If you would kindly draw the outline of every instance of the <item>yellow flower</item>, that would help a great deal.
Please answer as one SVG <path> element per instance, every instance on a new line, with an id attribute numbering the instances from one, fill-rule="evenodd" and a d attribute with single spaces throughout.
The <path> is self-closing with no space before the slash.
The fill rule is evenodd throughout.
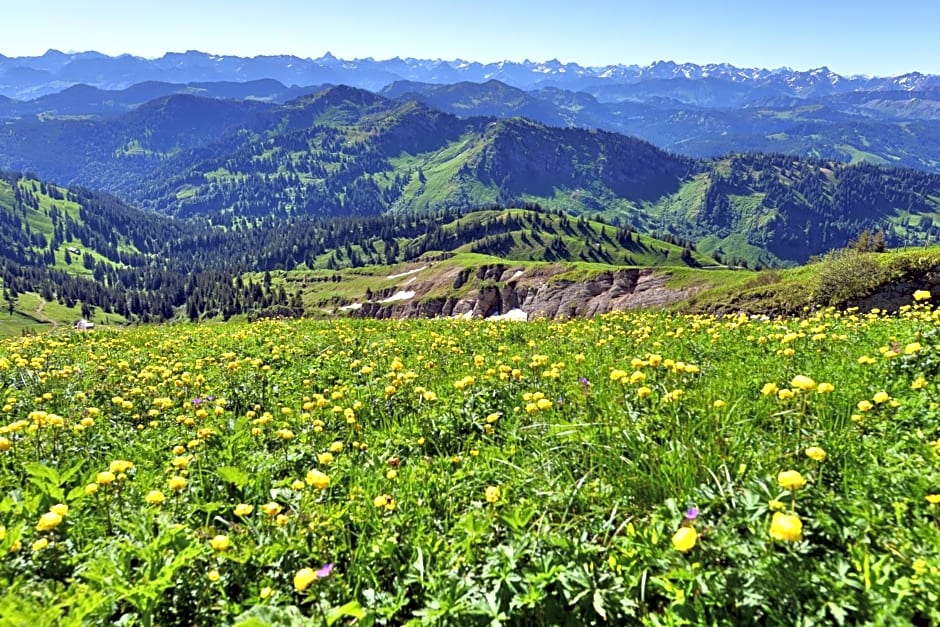
<path id="1" fill-rule="evenodd" d="M 12 442 L 8 438 L 4 437 L 0 437 L 0 452 L 4 452 L 10 450 L 12 447 Z"/>
<path id="2" fill-rule="evenodd" d="M 343 441 L 334 441 L 329 448 L 332 453 L 339 453 L 343 451 L 344 445 Z"/>
<path id="3" fill-rule="evenodd" d="M 791 387 L 806 391 L 810 391 L 816 388 L 816 384 L 814 380 L 803 375 L 796 375 L 791 381 Z"/>
<path id="4" fill-rule="evenodd" d="M 236 516 L 244 517 L 250 515 L 253 511 L 253 506 L 249 504 L 241 503 L 235 507 L 234 512 Z"/>
<path id="5" fill-rule="evenodd" d="M 109 471 L 116 474 L 125 473 L 134 468 L 134 463 L 126 460 L 115 460 L 109 463 Z"/>
<path id="6" fill-rule="evenodd" d="M 108 471 L 102 471 L 97 474 L 96 479 L 96 483 L 103 485 L 111 485 L 115 481 L 116 477 L 112 472 Z"/>
<path id="7" fill-rule="evenodd" d="M 396 507 L 396 503 L 393 497 L 386 494 L 376 496 L 373 502 L 374 506 L 378 508 L 384 508 L 389 511 L 393 511 Z"/>
<path id="8" fill-rule="evenodd" d="M 884 391 L 879 391 L 874 395 L 872 400 L 877 404 L 881 404 L 890 400 L 890 396 Z"/>
<path id="9" fill-rule="evenodd" d="M 776 499 L 773 499 L 768 502 L 768 508 L 772 511 L 783 511 L 786 507 L 784 503 Z"/>
<path id="10" fill-rule="evenodd" d="M 713 407 L 717 409 L 725 407 L 727 405 L 726 401 L 722 400 L 723 399 L 718 399 L 713 402 Z"/>
<path id="11" fill-rule="evenodd" d="M 270 586 L 266 586 L 260 590 L 259 595 L 262 600 L 269 598 L 274 592 L 274 591 Z"/>
<path id="12" fill-rule="evenodd" d="M 857 403 L 857 409 L 861 412 L 867 412 L 873 408 L 873 404 L 867 400 L 862 400 Z"/>
<path id="13" fill-rule="evenodd" d="M 37 540 L 32 544 L 32 551 L 37 552 L 42 550 L 49 546 L 49 540 L 45 538 L 41 538 Z"/>
<path id="14" fill-rule="evenodd" d="M 684 553 L 689 551 L 695 546 L 698 535 L 696 531 L 693 527 L 680 527 L 675 533 L 672 538 L 672 543 L 675 549 Z"/>
<path id="15" fill-rule="evenodd" d="M 919 301 L 927 300 L 931 298 L 931 292 L 927 290 L 916 290 L 913 294 L 914 300 Z"/>
<path id="16" fill-rule="evenodd" d="M 761 389 L 761 394 L 767 396 L 774 395 L 778 393 L 779 389 L 777 385 L 773 383 L 766 383 Z"/>
<path id="17" fill-rule="evenodd" d="M 500 487 L 496 486 L 488 486 L 485 490 L 485 498 L 488 503 L 494 504 L 498 502 L 501 496 L 501 492 Z"/>
<path id="18" fill-rule="evenodd" d="M 268 516 L 271 517 L 275 516 L 280 513 L 282 509 L 281 505 L 275 502 L 270 502 L 263 505 L 262 508 L 263 512 Z"/>
<path id="19" fill-rule="evenodd" d="M 7 532 L 7 530 L 5 526 L 0 526 L 0 542 L 1 542 L 5 539 Z"/>
<path id="20" fill-rule="evenodd" d="M 231 546 L 230 538 L 226 535 L 217 535 L 209 541 L 210 546 L 216 551 L 221 552 L 228 551 Z"/>
<path id="21" fill-rule="evenodd" d="M 834 387 L 833 384 L 826 382 L 822 382 L 817 385 L 816 389 L 817 393 L 821 394 L 826 393 L 830 393 L 834 391 Z"/>
<path id="22" fill-rule="evenodd" d="M 307 472 L 305 479 L 307 484 L 318 489 L 323 490 L 327 489 L 330 485 L 330 477 L 321 471 L 315 469 Z"/>
<path id="23" fill-rule="evenodd" d="M 806 481 L 798 471 L 792 470 L 782 471 L 778 474 L 778 484 L 785 489 L 793 491 L 805 486 Z"/>
<path id="24" fill-rule="evenodd" d="M 646 386 L 641 386 L 643 387 L 638 388 L 636 393 L 639 398 L 646 398 L 652 394 L 652 389 Z"/>
<path id="25" fill-rule="evenodd" d="M 778 391 L 777 395 L 780 400 L 790 400 L 794 395 L 794 393 L 791 389 L 785 388 Z"/>
<path id="26" fill-rule="evenodd" d="M 297 479 L 292 482 L 291 486 L 293 490 L 300 491 L 304 489 L 305 485 L 305 484 L 303 480 Z"/>
<path id="27" fill-rule="evenodd" d="M 148 504 L 155 505 L 162 505 L 165 501 L 166 498 L 163 492 L 158 490 L 152 490 L 145 496 L 145 500 Z"/>
<path id="28" fill-rule="evenodd" d="M 41 516 L 36 526 L 37 531 L 49 531 L 53 530 L 61 524 L 62 520 L 62 516 L 54 511 L 49 511 Z"/>
<path id="29" fill-rule="evenodd" d="M 85 495 L 92 495 L 98 492 L 98 485 L 95 483 L 85 485 L 84 490 Z"/>
<path id="30" fill-rule="evenodd" d="M 57 514 L 63 517 L 67 515 L 69 509 L 68 505 L 59 503 L 50 507 L 49 511 Z"/>
<path id="31" fill-rule="evenodd" d="M 334 458 L 331 452 L 324 452 L 317 455 L 318 463 L 323 465 L 327 465 L 331 463 Z"/>
<path id="32" fill-rule="evenodd" d="M 921 389 L 927 386 L 927 380 L 922 376 L 921 376 L 911 383 L 911 389 Z"/>
<path id="33" fill-rule="evenodd" d="M 301 592 L 305 591 L 317 578 L 316 572 L 310 568 L 302 568 L 295 573 L 293 580 L 293 584 L 296 591 Z"/>
<path id="34" fill-rule="evenodd" d="M 177 490 L 183 490 L 187 485 L 187 481 L 184 477 L 176 476 L 172 476 L 168 481 L 168 485 L 170 489 Z"/>
<path id="35" fill-rule="evenodd" d="M 910 355 L 914 354 L 918 352 L 922 349 L 922 345 L 918 342 L 913 342 L 915 343 L 910 343 L 905 346 L 904 351 L 904 355 Z"/>
<path id="36" fill-rule="evenodd" d="M 798 516 L 794 514 L 787 514 L 779 511 L 774 513 L 769 531 L 772 538 L 776 540 L 791 542 L 796 542 L 802 539 L 802 522 Z"/>
<path id="37" fill-rule="evenodd" d="M 815 447 L 810 447 L 805 450 L 806 456 L 815 461 L 820 462 L 824 461 L 826 459 L 827 455 L 826 451 L 823 448 L 814 446 Z"/>
<path id="38" fill-rule="evenodd" d="M 925 497 L 928 502 L 929 503 L 933 505 L 938 504 L 940 504 L 940 494 L 930 494 Z"/>
<path id="39" fill-rule="evenodd" d="M 220 572 L 216 569 L 212 569 L 207 574 L 207 578 L 212 582 L 217 582 L 220 578 Z"/>

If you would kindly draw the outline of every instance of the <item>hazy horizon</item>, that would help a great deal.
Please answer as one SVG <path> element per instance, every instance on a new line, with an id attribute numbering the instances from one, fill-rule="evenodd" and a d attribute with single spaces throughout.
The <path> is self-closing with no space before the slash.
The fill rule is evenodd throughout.
<path id="1" fill-rule="evenodd" d="M 894 76 L 916 71 L 940 75 L 940 53 L 933 44 L 935 24 L 940 23 L 940 4 L 898 0 L 889 5 L 873 0 L 818 2 L 795 0 L 784 6 L 734 0 L 714 4 L 691 0 L 675 0 L 666 7 L 609 0 L 587 0 L 577 3 L 546 0 L 540 4 L 491 0 L 445 3 L 423 0 L 403 0 L 393 6 L 378 0 L 361 0 L 344 3 L 311 3 L 304 0 L 270 0 L 262 4 L 245 0 L 172 0 L 141 4 L 104 0 L 79 5 L 67 0 L 48 0 L 42 3 L 24 3 L 4 10 L 5 35 L 0 52 L 7 57 L 40 56 L 48 50 L 96 51 L 111 56 L 126 54 L 153 59 L 174 51 L 197 50 L 218 55 L 247 57 L 285 55 L 316 59 L 329 52 L 342 59 L 388 59 L 393 57 L 488 62 L 556 59 L 593 67 L 622 64 L 644 66 L 661 59 L 700 64 L 725 63 L 744 68 L 809 70 L 825 66 L 842 75 Z"/>

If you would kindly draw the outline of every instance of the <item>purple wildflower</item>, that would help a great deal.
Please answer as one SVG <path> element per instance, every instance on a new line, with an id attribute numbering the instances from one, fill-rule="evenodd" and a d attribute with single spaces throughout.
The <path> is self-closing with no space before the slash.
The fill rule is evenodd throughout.
<path id="1" fill-rule="evenodd" d="M 696 507 L 691 507 L 686 511 L 685 516 L 686 520 L 693 521 L 698 517 L 699 513 L 699 509 Z"/>
<path id="2" fill-rule="evenodd" d="M 324 578 L 328 577 L 331 573 L 333 569 L 334 565 L 332 563 L 328 563 L 323 565 L 320 569 L 316 571 L 317 578 Z"/>
<path id="3" fill-rule="evenodd" d="M 584 377 L 579 377 L 578 382 L 580 384 L 585 387 L 589 387 L 592 385 L 591 384 L 588 378 Z"/>

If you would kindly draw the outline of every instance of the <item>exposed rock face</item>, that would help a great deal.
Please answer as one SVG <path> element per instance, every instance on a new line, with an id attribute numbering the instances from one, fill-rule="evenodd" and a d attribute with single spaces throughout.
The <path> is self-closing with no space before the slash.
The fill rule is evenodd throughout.
<path id="1" fill-rule="evenodd" d="M 352 312 L 355 316 L 383 318 L 438 317 L 469 316 L 486 318 L 518 308 L 528 314 L 529 318 L 561 319 L 587 317 L 617 310 L 662 306 L 688 298 L 694 293 L 695 289 L 672 289 L 666 287 L 667 276 L 650 270 L 628 269 L 600 273 L 582 281 L 552 278 L 561 271 L 538 270 L 525 272 L 517 267 L 498 264 L 460 272 L 456 278 L 443 279 L 454 290 L 469 284 L 470 288 L 460 296 L 432 297 L 423 296 L 439 285 L 433 282 L 409 285 L 417 294 L 407 302 L 384 303 L 373 301 Z"/>

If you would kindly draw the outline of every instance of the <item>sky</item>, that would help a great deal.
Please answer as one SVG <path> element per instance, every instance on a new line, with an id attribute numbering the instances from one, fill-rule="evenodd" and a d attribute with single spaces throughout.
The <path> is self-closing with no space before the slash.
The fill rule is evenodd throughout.
<path id="1" fill-rule="evenodd" d="M 112 55 L 126 53 L 149 58 L 190 50 L 244 56 L 287 54 L 316 59 L 328 51 L 343 59 L 407 57 L 488 62 L 555 59 L 587 65 L 632 64 L 646 65 L 660 59 L 701 64 L 726 62 L 741 67 L 810 69 L 826 66 L 839 74 L 897 75 L 913 71 L 940 74 L 940 47 L 935 43 L 940 22 L 940 3 L 933 0 L 750 0 L 672 0 L 663 2 L 624 0 L 581 0 L 528 2 L 489 0 L 451 2 L 441 0 L 114 0 L 34 0 L 3 8 L 0 53 L 7 56 L 39 55 L 52 48 L 64 51 L 96 51 Z"/>

